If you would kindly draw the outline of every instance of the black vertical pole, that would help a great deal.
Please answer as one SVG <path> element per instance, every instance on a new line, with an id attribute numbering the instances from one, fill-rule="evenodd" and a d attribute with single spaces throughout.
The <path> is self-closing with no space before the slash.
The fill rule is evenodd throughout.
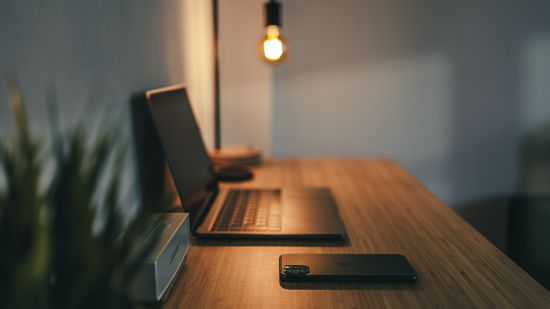
<path id="1" fill-rule="evenodd" d="M 220 116 L 221 112 L 220 107 L 220 79 L 219 56 L 219 27 L 218 12 L 219 8 L 218 4 L 218 0 L 212 0 L 213 24 L 213 32 L 214 66 L 214 146 L 215 150 L 221 150 L 221 127 Z"/>

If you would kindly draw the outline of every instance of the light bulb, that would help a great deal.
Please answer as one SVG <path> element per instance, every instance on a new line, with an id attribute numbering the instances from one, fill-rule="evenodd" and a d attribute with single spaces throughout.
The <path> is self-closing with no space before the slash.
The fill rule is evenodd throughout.
<path id="1" fill-rule="evenodd" d="M 282 6 L 277 0 L 269 0 L 265 5 L 265 27 L 266 31 L 264 36 L 258 45 L 258 50 L 262 58 L 269 63 L 278 63 L 285 59 L 287 51 L 287 46 L 286 41 L 282 38 L 280 29 L 282 24 L 281 12 Z"/>
<path id="2" fill-rule="evenodd" d="M 276 25 L 269 25 L 266 29 L 266 34 L 260 43 L 260 51 L 264 60 L 271 63 L 275 63 L 279 62 L 285 58 L 287 51 L 287 47 L 285 41 L 280 34 L 279 27 Z"/>

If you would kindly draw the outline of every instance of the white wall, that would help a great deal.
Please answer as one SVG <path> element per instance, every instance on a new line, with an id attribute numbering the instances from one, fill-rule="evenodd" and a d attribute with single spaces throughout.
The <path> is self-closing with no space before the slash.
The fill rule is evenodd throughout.
<path id="1" fill-rule="evenodd" d="M 255 53 L 263 13 L 258 0 L 222 1 L 222 92 L 224 141 L 259 144 L 274 156 L 391 156 L 403 164 L 438 196 L 454 206 L 512 193 L 521 188 L 528 168 L 523 158 L 523 141 L 550 120 L 550 61 L 550 2 L 537 0 L 473 1 L 339 0 L 283 0 L 284 23 L 283 30 L 291 46 L 287 61 L 267 72 Z M 251 123 L 249 114 L 262 121 Z"/>
<path id="2" fill-rule="evenodd" d="M 188 90 L 188 94 L 204 140 L 208 147 L 212 147 L 214 138 L 213 122 L 213 101 L 214 81 L 213 44 L 212 1 L 183 0 L 183 16 L 179 23 L 183 30 L 184 45 L 182 50 L 184 67 L 184 79 Z"/>
<path id="3" fill-rule="evenodd" d="M 550 1 L 480 1 L 330 0 L 284 1 L 285 24 L 284 29 L 292 48 L 288 61 L 275 69 L 273 114 L 273 155 L 278 156 L 392 156 L 402 163 L 434 192 L 454 206 L 468 201 L 514 192 L 518 186 L 520 170 L 520 142 L 527 132 L 527 128 L 550 121 L 550 69 L 548 65 L 550 57 Z"/>
<path id="4" fill-rule="evenodd" d="M 253 145 L 261 148 L 265 154 L 270 155 L 272 146 L 273 108 L 273 82 L 272 67 L 261 60 L 257 51 L 257 45 L 264 33 L 263 0 L 220 0 L 220 61 L 221 83 L 221 102 L 222 144 L 244 144 Z"/>
<path id="5" fill-rule="evenodd" d="M 183 35 L 181 27 L 182 11 L 181 1 L 177 0 L 155 2 L 138 0 L 110 1 L 71 1 L 67 0 L 45 1 L 17 1 L 2 1 L 0 12 L 0 101 L 0 113 L 1 127 L 5 129 L 9 120 L 5 78 L 10 74 L 16 75 L 27 99 L 31 115 L 37 122 L 45 119 L 45 100 L 47 91 L 54 90 L 57 94 L 62 114 L 68 119 L 81 113 L 85 104 L 93 105 L 92 112 L 102 112 L 101 105 L 126 104 L 131 93 L 173 82 L 181 82 L 183 65 L 182 49 Z"/>
<path id="6" fill-rule="evenodd" d="M 284 33 L 291 44 L 289 57 L 285 63 L 273 68 L 260 61 L 255 50 L 263 29 L 262 0 L 220 0 L 222 19 L 222 115 L 224 143 L 256 144 L 275 156 L 367 156 L 390 155 L 399 160 L 444 200 L 453 204 L 513 191 L 517 186 L 520 172 L 520 142 L 525 135 L 548 122 L 550 90 L 548 83 L 550 76 L 550 2 L 534 0 L 481 1 L 329 0 L 284 0 Z M 49 89 L 55 89 L 64 119 L 69 122 L 81 117 L 90 118 L 125 104 L 132 92 L 178 82 L 187 82 L 206 141 L 211 143 L 211 82 L 209 1 L 176 0 L 156 1 L 132 0 L 108 1 L 4 1 L 0 4 L 0 132 L 5 133 L 10 124 L 5 78 L 11 71 L 18 77 L 28 103 L 33 125 L 39 129 L 45 126 L 45 98 Z"/>
<path id="7" fill-rule="evenodd" d="M 48 94 L 55 91 L 62 121 L 67 124 L 80 120 L 91 123 L 108 114 L 127 128 L 130 122 L 127 106 L 132 93 L 160 86 L 184 81 L 184 61 L 183 0 L 152 1 L 144 0 L 106 0 L 90 1 L 56 0 L 51 1 L 3 0 L 0 4 L 0 135 L 5 136 L 11 127 L 11 113 L 9 108 L 6 83 L 8 75 L 16 75 L 22 88 L 34 130 L 40 134 L 47 134 L 46 99 Z M 129 159 L 125 187 L 129 199 L 134 201 L 132 163 Z"/>

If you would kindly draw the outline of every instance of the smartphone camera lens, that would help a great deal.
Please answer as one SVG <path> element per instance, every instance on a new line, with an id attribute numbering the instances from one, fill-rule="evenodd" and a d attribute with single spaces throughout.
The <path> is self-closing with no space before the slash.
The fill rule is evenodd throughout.
<path id="1" fill-rule="evenodd" d="M 303 276 L 307 275 L 310 271 L 309 267 L 305 265 L 285 265 L 283 268 L 283 273 L 288 276 L 297 277 Z"/>

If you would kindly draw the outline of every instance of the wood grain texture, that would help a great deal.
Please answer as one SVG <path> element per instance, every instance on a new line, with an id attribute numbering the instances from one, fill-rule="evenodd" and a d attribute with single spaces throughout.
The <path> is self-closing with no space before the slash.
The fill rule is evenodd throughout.
<path id="1" fill-rule="evenodd" d="M 184 268 L 164 306 L 170 308 L 376 308 L 384 307 L 406 308 L 550 308 L 550 293 L 433 195 L 397 163 L 389 160 L 341 159 L 287 159 L 266 161 L 256 172 L 255 179 L 247 183 L 231 186 L 265 186 L 270 187 L 329 186 L 339 206 L 339 210 L 349 235 L 349 243 L 317 243 L 282 241 L 204 241 L 194 240 Z M 419 281 L 415 284 L 319 283 L 304 283 L 280 284 L 278 276 L 278 256 L 287 253 L 400 253 L 406 256 L 419 274 Z"/>

